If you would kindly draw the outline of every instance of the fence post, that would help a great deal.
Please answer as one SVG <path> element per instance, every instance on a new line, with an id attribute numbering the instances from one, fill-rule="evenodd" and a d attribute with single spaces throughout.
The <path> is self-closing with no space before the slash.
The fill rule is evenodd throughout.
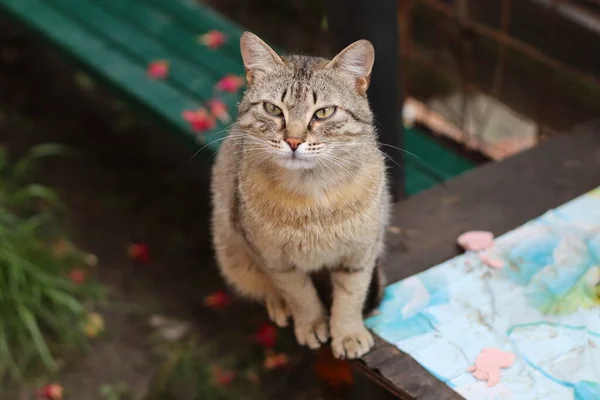
<path id="1" fill-rule="evenodd" d="M 398 5 L 398 0 L 325 0 L 325 7 L 333 52 L 339 51 L 354 41 L 360 39 L 369 39 L 375 47 L 375 62 L 368 94 L 376 120 L 383 151 L 388 155 L 388 164 L 391 190 L 395 200 L 401 200 L 405 194 L 403 141 L 402 107 L 403 101 L 399 52 Z"/>

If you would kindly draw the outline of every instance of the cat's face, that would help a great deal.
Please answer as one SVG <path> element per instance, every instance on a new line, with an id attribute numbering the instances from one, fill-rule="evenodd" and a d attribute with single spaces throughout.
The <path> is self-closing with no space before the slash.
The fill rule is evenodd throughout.
<path id="1" fill-rule="evenodd" d="M 280 57 L 254 34 L 246 33 L 242 36 L 241 47 L 249 85 L 239 109 L 238 126 L 239 132 L 231 133 L 244 136 L 246 150 L 250 162 L 275 163 L 287 169 L 346 168 L 360 153 L 361 146 L 373 143 L 375 134 L 372 125 L 372 115 L 365 95 L 374 57 L 372 45 L 366 41 L 359 41 L 348 47 L 331 61 L 319 58 L 298 56 Z"/>

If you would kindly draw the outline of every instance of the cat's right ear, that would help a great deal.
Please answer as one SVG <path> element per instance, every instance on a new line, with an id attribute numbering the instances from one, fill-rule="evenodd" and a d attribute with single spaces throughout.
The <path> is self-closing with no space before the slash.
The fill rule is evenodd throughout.
<path id="1" fill-rule="evenodd" d="M 245 31 L 240 38 L 240 44 L 241 54 L 246 71 L 246 77 L 248 85 L 252 84 L 252 81 L 256 73 L 266 72 L 270 71 L 278 66 L 284 65 L 283 61 L 276 52 L 257 36 L 251 32 Z"/>

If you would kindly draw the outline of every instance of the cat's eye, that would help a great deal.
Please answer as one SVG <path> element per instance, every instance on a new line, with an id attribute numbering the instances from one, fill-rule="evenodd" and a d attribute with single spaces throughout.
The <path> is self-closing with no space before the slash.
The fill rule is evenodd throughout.
<path id="1" fill-rule="evenodd" d="M 281 116 L 283 113 L 281 109 L 273 104 L 268 102 L 264 102 L 264 108 L 267 113 L 274 116 Z"/>
<path id="2" fill-rule="evenodd" d="M 326 107 L 318 110 L 314 113 L 314 118 L 318 120 L 323 120 L 329 118 L 334 115 L 337 109 L 336 107 Z"/>

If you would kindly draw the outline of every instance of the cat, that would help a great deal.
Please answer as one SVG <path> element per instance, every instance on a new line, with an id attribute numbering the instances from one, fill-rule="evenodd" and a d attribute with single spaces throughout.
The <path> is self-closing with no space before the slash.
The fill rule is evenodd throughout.
<path id="1" fill-rule="evenodd" d="M 291 316 L 298 343 L 314 349 L 330 340 L 335 358 L 359 358 L 371 349 L 375 341 L 363 322 L 363 309 L 369 290 L 377 290 L 376 297 L 381 295 L 384 277 L 377 263 L 384 250 L 384 235 L 389 216 L 390 200 L 383 155 L 379 150 L 376 132 L 366 93 L 374 60 L 374 48 L 368 40 L 360 40 L 350 45 L 331 60 L 305 56 L 280 56 L 256 35 L 246 31 L 240 38 L 241 53 L 246 72 L 247 89 L 239 105 L 237 121 L 223 142 L 215 160 L 211 185 L 213 209 L 212 232 L 217 261 L 224 279 L 241 295 L 264 303 L 271 320 L 280 327 L 286 326 Z M 330 276 L 333 297 L 330 313 L 321 302 L 310 275 L 325 270 Z"/>

